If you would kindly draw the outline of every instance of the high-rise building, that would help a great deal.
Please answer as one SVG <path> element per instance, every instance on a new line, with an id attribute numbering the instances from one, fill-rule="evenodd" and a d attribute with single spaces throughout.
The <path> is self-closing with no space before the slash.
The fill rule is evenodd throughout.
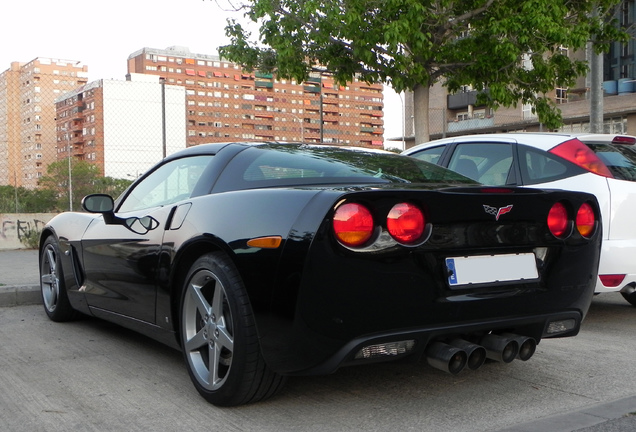
<path id="1" fill-rule="evenodd" d="M 57 116 L 57 159 L 62 160 L 71 157 L 97 165 L 103 175 L 116 178 L 134 179 L 169 154 L 186 147 L 185 87 L 161 83 L 158 76 L 129 74 L 126 80 L 96 80 L 56 98 L 55 105 Z"/>
<path id="2" fill-rule="evenodd" d="M 38 57 L 27 63 L 13 62 L 8 70 L 0 73 L 0 184 L 35 188 L 39 178 L 46 174 L 47 165 L 56 160 L 56 135 L 55 106 L 54 101 L 58 96 L 86 83 L 88 67 L 77 61 Z"/>
<path id="3" fill-rule="evenodd" d="M 369 84 L 357 79 L 346 86 L 336 85 L 328 73 L 317 73 L 304 83 L 281 79 L 259 72 L 245 73 L 240 66 L 213 55 L 194 54 L 184 47 L 172 47 L 165 49 L 144 48 L 131 54 L 128 59 L 128 72 L 158 75 L 165 83 L 185 86 L 187 95 L 187 146 L 209 142 L 266 140 L 318 142 L 383 147 L 383 86 L 379 84 Z"/>

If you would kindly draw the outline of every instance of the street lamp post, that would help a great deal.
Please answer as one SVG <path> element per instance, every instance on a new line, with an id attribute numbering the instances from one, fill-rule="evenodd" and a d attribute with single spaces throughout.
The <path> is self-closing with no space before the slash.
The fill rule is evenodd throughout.
<path id="1" fill-rule="evenodd" d="M 68 131 L 66 128 L 61 129 L 65 132 L 66 141 L 67 145 L 68 157 L 68 180 L 69 202 L 69 211 L 73 211 L 72 187 L 72 168 L 71 159 L 72 157 L 71 144 Z"/>

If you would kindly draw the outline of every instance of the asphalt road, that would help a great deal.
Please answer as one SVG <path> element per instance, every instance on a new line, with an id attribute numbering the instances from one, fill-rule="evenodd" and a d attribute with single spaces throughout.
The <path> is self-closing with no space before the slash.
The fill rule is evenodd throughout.
<path id="1" fill-rule="evenodd" d="M 188 430 L 261 431 L 503 431 L 636 431 L 636 398 L 636 375 L 630 370 L 636 351 L 636 339 L 632 333 L 636 325 L 636 309 L 623 300 L 619 294 L 603 294 L 595 298 L 581 333 L 575 338 L 541 341 L 534 357 L 527 362 L 516 361 L 507 365 L 489 363 L 477 371 L 465 371 L 453 377 L 423 364 L 383 364 L 343 369 L 330 376 L 291 378 L 281 394 L 266 402 L 230 409 L 210 406 L 196 392 L 190 382 L 180 353 L 130 331 L 93 319 L 61 324 L 48 321 L 40 305 L 0 307 L 0 431 L 179 431 Z"/>

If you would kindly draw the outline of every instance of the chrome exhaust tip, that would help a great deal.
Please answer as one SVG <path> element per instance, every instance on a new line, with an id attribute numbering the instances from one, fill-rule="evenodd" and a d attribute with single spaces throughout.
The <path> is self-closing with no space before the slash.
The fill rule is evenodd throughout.
<path id="1" fill-rule="evenodd" d="M 466 366 L 471 370 L 476 370 L 480 368 L 484 363 L 487 357 L 487 353 L 485 348 L 462 339 L 455 339 L 451 341 L 450 340 L 449 345 L 456 347 L 465 351 L 467 355 L 467 362 Z"/>
<path id="2" fill-rule="evenodd" d="M 487 358 L 505 363 L 510 363 L 515 359 L 519 352 L 519 344 L 516 338 L 508 337 L 502 335 L 488 334 L 481 339 L 480 343 L 485 349 Z"/>
<path id="3" fill-rule="evenodd" d="M 517 358 L 523 361 L 529 360 L 534 354 L 536 350 L 537 343 L 534 338 L 521 335 L 506 333 L 501 335 L 503 336 L 513 338 L 516 340 L 519 346 L 519 351 L 516 357 Z"/>
<path id="4" fill-rule="evenodd" d="M 431 342 L 426 349 L 426 356 L 428 364 L 438 369 L 455 375 L 462 371 L 467 363 L 468 355 L 463 349 L 440 342 Z"/>

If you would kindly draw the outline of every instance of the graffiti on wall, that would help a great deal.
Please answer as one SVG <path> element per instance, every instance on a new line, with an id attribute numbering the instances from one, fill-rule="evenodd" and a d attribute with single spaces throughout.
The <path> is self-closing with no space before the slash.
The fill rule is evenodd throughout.
<path id="1" fill-rule="evenodd" d="M 47 213 L 39 213 L 35 214 L 0 214 L 0 249 L 20 249 L 29 247 L 25 243 L 29 235 L 35 232 L 40 232 L 46 224 L 54 215 Z"/>

